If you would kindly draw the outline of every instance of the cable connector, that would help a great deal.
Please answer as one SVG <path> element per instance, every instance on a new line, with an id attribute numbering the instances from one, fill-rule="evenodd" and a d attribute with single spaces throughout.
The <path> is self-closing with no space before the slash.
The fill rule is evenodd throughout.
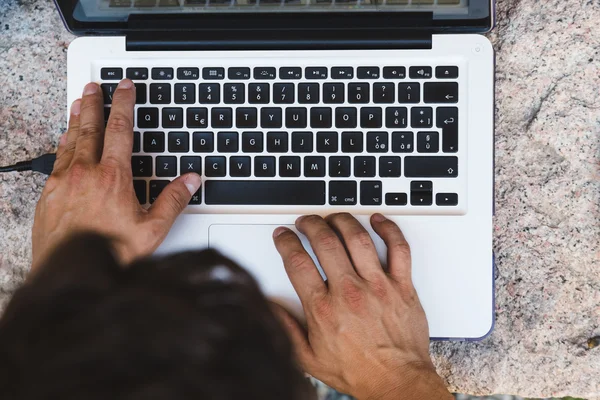
<path id="1" fill-rule="evenodd" d="M 28 161 L 22 161 L 10 166 L 0 167 L 0 172 L 10 172 L 14 171 L 19 172 L 32 170 L 38 172 L 48 175 L 52 173 L 55 160 L 56 160 L 56 154 L 49 153 Z"/>

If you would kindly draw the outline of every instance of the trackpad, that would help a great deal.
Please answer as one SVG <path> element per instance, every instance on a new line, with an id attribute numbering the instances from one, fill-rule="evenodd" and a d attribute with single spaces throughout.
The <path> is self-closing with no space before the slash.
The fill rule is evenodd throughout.
<path id="1" fill-rule="evenodd" d="M 271 299 L 284 306 L 298 317 L 302 315 L 302 308 L 296 293 L 291 284 L 284 268 L 281 258 L 274 245 L 272 237 L 273 232 L 279 225 L 236 225 L 214 224 L 209 227 L 209 247 L 219 251 L 224 255 L 230 258 L 250 272 L 257 281 L 265 294 Z M 298 233 L 294 225 L 283 225 L 297 233 L 309 255 L 313 258 L 321 275 L 326 278 L 305 236 Z"/>

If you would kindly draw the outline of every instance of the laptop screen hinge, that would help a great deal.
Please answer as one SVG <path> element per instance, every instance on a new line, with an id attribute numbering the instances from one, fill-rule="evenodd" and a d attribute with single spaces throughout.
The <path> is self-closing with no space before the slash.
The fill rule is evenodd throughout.
<path id="1" fill-rule="evenodd" d="M 151 20 L 145 15 L 131 15 L 128 22 L 129 28 L 126 37 L 127 51 L 184 51 L 219 50 L 324 50 L 347 49 L 432 49 L 432 43 L 432 17 L 432 13 L 357 13 L 344 13 L 321 15 L 313 13 L 309 15 L 300 15 L 296 13 L 288 15 L 257 14 L 252 15 L 230 14 L 197 15 L 192 19 L 178 14 L 176 19 L 172 16 L 152 16 Z"/>

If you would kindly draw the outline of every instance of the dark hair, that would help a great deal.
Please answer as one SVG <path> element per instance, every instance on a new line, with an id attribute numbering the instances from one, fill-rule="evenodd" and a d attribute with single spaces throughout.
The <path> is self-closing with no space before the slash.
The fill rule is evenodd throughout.
<path id="1" fill-rule="evenodd" d="M 291 343 L 255 282 L 247 272 L 216 252 L 208 250 L 142 260 L 125 267 L 116 262 L 109 240 L 96 235 L 82 234 L 60 246 L 37 273 L 15 293 L 0 321 L 0 399 L 59 399 L 63 400 L 108 399 L 192 399 L 225 400 L 242 399 L 305 400 L 315 398 L 314 390 L 294 362 Z"/>

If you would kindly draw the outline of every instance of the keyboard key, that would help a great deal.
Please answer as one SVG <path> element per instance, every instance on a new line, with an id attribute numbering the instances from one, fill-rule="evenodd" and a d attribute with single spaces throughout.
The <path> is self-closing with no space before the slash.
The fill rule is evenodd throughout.
<path id="1" fill-rule="evenodd" d="M 404 67 L 384 67 L 383 70 L 383 78 L 386 79 L 405 79 L 406 77 L 406 68 Z"/>
<path id="2" fill-rule="evenodd" d="M 292 152 L 297 153 L 308 153 L 313 152 L 313 132 L 292 132 Z"/>
<path id="3" fill-rule="evenodd" d="M 248 102 L 252 104 L 268 104 L 270 101 L 270 88 L 269 83 L 251 83 L 248 87 Z"/>
<path id="4" fill-rule="evenodd" d="M 386 128 L 406 128 L 408 125 L 408 112 L 407 108 L 403 107 L 387 107 L 386 110 Z"/>
<path id="5" fill-rule="evenodd" d="M 373 83 L 373 102 L 378 104 L 387 103 L 394 103 L 395 99 L 395 85 L 392 83 Z"/>
<path id="6" fill-rule="evenodd" d="M 276 69 L 273 67 L 255 67 L 253 73 L 254 71 L 254 79 L 261 80 L 268 80 L 275 79 L 276 77 Z"/>
<path id="7" fill-rule="evenodd" d="M 367 152 L 372 153 L 385 153 L 389 151 L 388 136 L 388 132 L 382 131 L 384 132 L 367 132 Z"/>
<path id="8" fill-rule="evenodd" d="M 329 157 L 329 177 L 349 177 L 351 173 L 350 161 L 350 157 L 343 156 L 339 157 Z"/>
<path id="9" fill-rule="evenodd" d="M 151 156 L 132 156 L 131 162 L 132 168 L 132 175 L 135 177 L 151 177 L 153 174 L 152 168 L 153 160 Z"/>
<path id="10" fill-rule="evenodd" d="M 237 132 L 219 132 L 217 135 L 217 151 L 221 153 L 233 153 L 238 152 L 239 148 L 238 137 L 239 136 Z"/>
<path id="11" fill-rule="evenodd" d="M 180 159 L 180 174 L 182 175 L 186 173 L 193 172 L 198 174 L 202 174 L 201 157 L 197 156 L 182 156 Z"/>
<path id="12" fill-rule="evenodd" d="M 230 157 L 230 176 L 235 177 L 249 177 L 251 174 L 251 164 L 250 166 L 251 161 L 250 157 L 244 156 Z"/>
<path id="13" fill-rule="evenodd" d="M 335 113 L 336 117 L 335 118 L 335 126 L 338 128 L 357 128 L 357 109 L 353 107 L 342 107 L 340 108 L 336 108 Z"/>
<path id="14" fill-rule="evenodd" d="M 174 75 L 174 71 L 173 68 L 152 68 L 152 79 L 155 80 L 169 80 L 173 79 Z"/>
<path id="15" fill-rule="evenodd" d="M 307 108 L 286 108 L 286 127 L 291 128 L 306 128 L 307 124 Z"/>
<path id="16" fill-rule="evenodd" d="M 385 203 L 386 205 L 395 206 L 403 206 L 407 205 L 407 194 L 405 193 L 387 193 L 385 197 Z"/>
<path id="17" fill-rule="evenodd" d="M 267 151 L 270 153 L 286 153 L 288 150 L 288 132 L 267 132 Z"/>
<path id="18" fill-rule="evenodd" d="M 458 83 L 454 82 L 437 82 L 435 83 L 425 83 L 424 88 L 424 103 L 458 103 Z"/>
<path id="19" fill-rule="evenodd" d="M 436 110 L 436 125 L 438 128 L 442 128 L 442 152 L 454 153 L 458 151 L 458 108 L 454 107 L 438 107 Z"/>
<path id="20" fill-rule="evenodd" d="M 361 109 L 361 127 L 366 128 L 382 128 L 382 109 L 378 107 L 365 107 Z"/>
<path id="21" fill-rule="evenodd" d="M 322 153 L 336 153 L 338 150 L 338 132 L 318 132 L 316 136 L 317 146 L 317 152 Z"/>
<path id="22" fill-rule="evenodd" d="M 199 68 L 193 67 L 184 67 L 182 68 L 178 68 L 177 71 L 177 78 L 180 80 L 196 80 L 200 78 Z"/>
<path id="23" fill-rule="evenodd" d="M 133 147 L 132 151 L 133 153 L 137 153 L 141 151 L 141 136 L 140 132 L 136 131 L 134 131 L 133 142 Z"/>
<path id="24" fill-rule="evenodd" d="M 326 79 L 328 75 L 327 67 L 307 67 L 305 70 L 305 78 L 308 79 Z"/>
<path id="25" fill-rule="evenodd" d="M 206 204 L 249 205 L 325 205 L 325 181 L 306 181 L 296 180 L 292 181 L 272 180 L 266 181 L 244 180 L 237 181 L 231 180 L 222 181 L 216 180 L 207 180 L 205 183 L 205 200 Z"/>
<path id="26" fill-rule="evenodd" d="M 214 151 L 214 132 L 194 132 L 192 137 L 193 143 L 193 152 L 198 153 L 210 153 Z"/>
<path id="27" fill-rule="evenodd" d="M 162 108 L 162 126 L 165 128 L 183 128 L 183 108 Z"/>
<path id="28" fill-rule="evenodd" d="M 225 157 L 217 156 L 211 157 L 205 157 L 205 175 L 208 177 L 224 177 L 226 174 L 226 164 L 225 166 L 226 161 Z M 205 186 L 208 181 L 204 182 Z"/>
<path id="29" fill-rule="evenodd" d="M 225 104 L 243 104 L 245 101 L 245 85 L 242 83 L 229 83 L 224 85 L 223 100 Z"/>
<path id="30" fill-rule="evenodd" d="M 106 126 L 108 120 L 110 115 L 111 109 L 110 107 L 104 107 L 103 110 L 103 114 L 105 126 Z"/>
<path id="31" fill-rule="evenodd" d="M 195 104 L 195 85 L 192 83 L 184 83 L 182 84 L 175 84 L 174 90 L 175 104 Z"/>
<path id="32" fill-rule="evenodd" d="M 354 71 L 353 67 L 332 67 L 331 72 L 331 78 L 334 79 L 352 79 L 354 76 Z"/>
<path id="33" fill-rule="evenodd" d="M 293 83 L 278 83 L 273 85 L 273 94 L 274 100 L 273 98 L 274 103 L 279 104 L 290 104 L 294 103 L 295 88 Z"/>
<path id="34" fill-rule="evenodd" d="M 363 152 L 363 132 L 342 132 L 342 153 L 359 153 Z"/>
<path id="35" fill-rule="evenodd" d="M 298 103 L 307 103 L 314 104 L 319 103 L 319 83 L 302 83 L 298 85 Z"/>
<path id="36" fill-rule="evenodd" d="M 167 104 L 171 103 L 171 84 L 160 84 L 154 83 L 150 85 L 150 103 L 155 104 Z"/>
<path id="37" fill-rule="evenodd" d="M 360 205 L 382 205 L 382 185 L 381 181 L 360 181 Z"/>
<path id="38" fill-rule="evenodd" d="M 453 178 L 458 176 L 458 158 L 454 156 L 408 156 L 404 158 L 404 173 L 405 177 L 413 177 L 417 178 L 421 177 L 428 178 Z"/>
<path id="39" fill-rule="evenodd" d="M 368 156 L 368 157 L 362 156 L 364 157 L 354 157 L 354 177 L 375 177 L 376 173 L 376 161 L 375 157 Z"/>
<path id="40" fill-rule="evenodd" d="M 211 119 L 212 127 L 217 128 L 231 128 L 233 123 L 232 112 L 232 108 L 212 108 L 211 113 Z"/>
<path id="41" fill-rule="evenodd" d="M 300 157 L 294 156 L 284 156 L 279 158 L 279 177 L 300 177 Z"/>
<path id="42" fill-rule="evenodd" d="M 411 184 L 411 205 L 418 206 L 427 206 L 432 205 L 432 192 L 433 194 L 432 183 L 429 181 L 412 181 Z"/>
<path id="43" fill-rule="evenodd" d="M 145 104 L 147 101 L 147 85 L 144 83 L 135 83 L 136 91 L 136 104 Z"/>
<path id="44" fill-rule="evenodd" d="M 304 177 L 325 177 L 325 157 L 319 156 L 308 156 L 304 158 Z"/>
<path id="45" fill-rule="evenodd" d="M 117 84 L 101 84 L 102 93 L 103 93 L 104 104 L 109 105 L 107 104 L 112 104 L 112 99 L 117 87 Z"/>
<path id="46" fill-rule="evenodd" d="M 241 128 L 257 128 L 257 108 L 236 108 L 236 127 Z"/>
<path id="47" fill-rule="evenodd" d="M 282 108 L 261 108 L 261 127 L 266 128 L 282 128 Z"/>
<path id="48" fill-rule="evenodd" d="M 149 153 L 161 153 L 165 151 L 165 138 L 163 132 L 145 132 L 143 136 L 144 152 Z"/>
<path id="49" fill-rule="evenodd" d="M 254 162 L 254 175 L 257 177 L 275 177 L 275 157 L 265 156 L 260 157 L 255 157 Z"/>
<path id="50" fill-rule="evenodd" d="M 149 203 L 151 204 L 155 202 L 164 189 L 170 182 L 169 180 L 151 180 L 149 186 Z"/>
<path id="51" fill-rule="evenodd" d="M 323 102 L 330 104 L 339 104 L 344 103 L 345 88 L 343 83 L 324 83 L 323 86 Z"/>
<path id="52" fill-rule="evenodd" d="M 156 159 L 156 176 L 161 177 L 173 177 L 177 176 L 177 158 L 173 156 L 157 156 Z"/>
<path id="53" fill-rule="evenodd" d="M 380 75 L 380 71 L 379 67 L 358 67 L 357 70 L 357 78 L 360 79 L 378 79 Z"/>
<path id="54" fill-rule="evenodd" d="M 310 115 L 310 124 L 312 128 L 332 128 L 332 112 L 331 108 L 322 108 L 317 107 L 311 108 Z"/>
<path id="55" fill-rule="evenodd" d="M 411 109 L 411 126 L 414 128 L 431 128 L 433 125 L 433 109 L 430 107 L 415 107 Z"/>
<path id="56" fill-rule="evenodd" d="M 438 66 L 440 67 L 436 67 L 435 74 L 436 72 L 436 78 L 441 79 L 454 79 L 458 78 L 459 74 L 459 71 L 458 67 L 454 66 Z"/>
<path id="57" fill-rule="evenodd" d="M 137 113 L 137 126 L 142 129 L 151 128 L 158 128 L 159 122 L 159 115 L 158 108 L 138 108 Z"/>
<path id="58" fill-rule="evenodd" d="M 242 132 L 242 152 L 247 153 L 259 153 L 263 152 L 263 132 Z"/>
<path id="59" fill-rule="evenodd" d="M 207 108 L 188 108 L 186 112 L 187 114 L 186 119 L 188 128 L 204 128 L 208 127 L 208 112 Z"/>
<path id="60" fill-rule="evenodd" d="M 430 67 L 421 66 L 418 66 L 414 67 L 410 67 L 409 71 L 409 75 L 411 79 L 430 79 L 432 76 L 432 68 Z"/>
<path id="61" fill-rule="evenodd" d="M 397 153 L 410 153 L 414 151 L 414 140 L 412 132 L 392 132 L 392 152 Z"/>
<path id="62" fill-rule="evenodd" d="M 202 71 L 202 76 L 204 80 L 223 80 L 225 75 L 224 68 L 220 67 L 205 67 Z"/>
<path id="63" fill-rule="evenodd" d="M 101 71 L 101 79 L 104 80 L 121 80 L 123 76 L 123 72 L 122 68 L 102 68 Z"/>
<path id="64" fill-rule="evenodd" d="M 280 67 L 279 70 L 279 78 L 283 80 L 297 79 L 301 79 L 302 77 L 302 69 L 299 67 Z"/>
<path id="65" fill-rule="evenodd" d="M 398 103 L 413 103 L 415 104 L 420 102 L 420 84 L 416 83 L 402 83 L 398 85 Z"/>
<path id="66" fill-rule="evenodd" d="M 454 206 L 458 205 L 458 195 L 455 193 L 440 193 L 436 194 L 436 205 L 441 206 Z"/>
<path id="67" fill-rule="evenodd" d="M 228 78 L 231 80 L 245 80 L 250 79 L 250 68 L 246 67 L 232 67 L 228 69 Z"/>
<path id="68" fill-rule="evenodd" d="M 149 75 L 148 68 L 127 68 L 126 72 L 126 76 L 128 79 L 135 80 L 147 80 Z"/>
<path id="69" fill-rule="evenodd" d="M 439 132 L 417 132 L 417 151 L 420 153 L 437 153 L 439 150 Z"/>
<path id="70" fill-rule="evenodd" d="M 396 157 L 392 156 L 393 157 L 379 157 L 379 177 L 401 177 L 401 161 L 400 157 Z"/>
<path id="71" fill-rule="evenodd" d="M 141 205 L 142 203 L 142 205 L 146 203 L 147 193 L 147 188 L 146 181 L 144 180 L 134 180 L 133 183 L 135 193 L 138 200 Z"/>
<path id="72" fill-rule="evenodd" d="M 357 205 L 357 185 L 355 181 L 329 181 L 329 205 Z"/>
<path id="73" fill-rule="evenodd" d="M 216 83 L 206 83 L 199 85 L 199 103 L 204 104 L 216 104 L 220 103 L 220 84 Z"/>
<path id="74" fill-rule="evenodd" d="M 188 204 L 191 205 L 197 205 L 201 204 L 201 194 L 202 188 L 200 187 L 192 196 Z"/>
<path id="75" fill-rule="evenodd" d="M 349 83 L 348 86 L 348 103 L 369 103 L 370 100 L 369 85 L 368 83 Z"/>
<path id="76" fill-rule="evenodd" d="M 168 132 L 168 151 L 171 153 L 187 153 L 189 150 L 189 132 Z"/>

